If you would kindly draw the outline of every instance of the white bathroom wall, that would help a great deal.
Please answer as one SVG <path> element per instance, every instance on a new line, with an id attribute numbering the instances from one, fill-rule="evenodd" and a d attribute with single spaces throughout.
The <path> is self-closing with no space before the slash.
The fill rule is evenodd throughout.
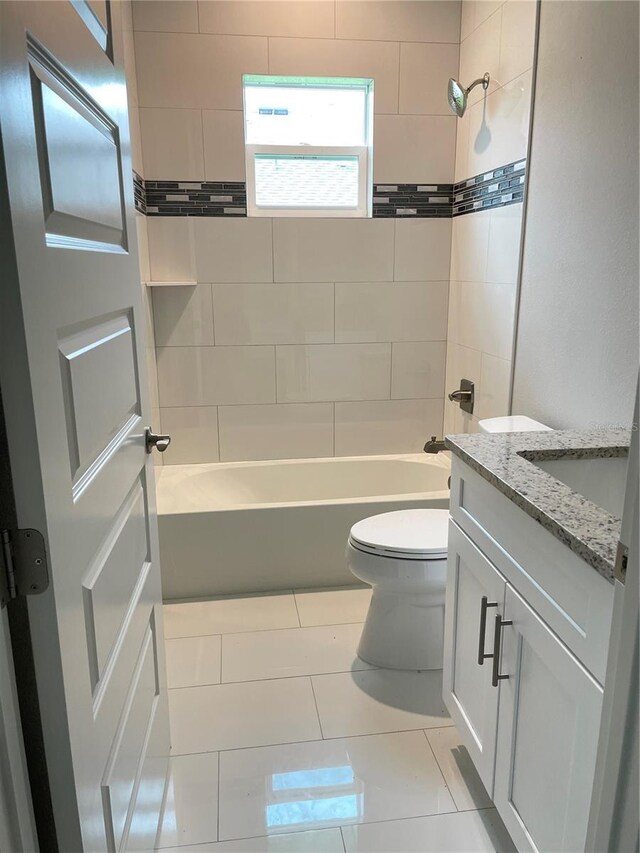
<path id="1" fill-rule="evenodd" d="M 143 301 L 146 317 L 145 352 L 146 357 L 147 379 L 150 393 L 151 413 L 151 427 L 158 431 L 160 427 L 155 337 L 151 291 L 143 285 L 150 278 L 147 225 L 147 218 L 136 210 L 135 217 L 140 267 L 140 275 L 143 291 Z M 132 167 L 140 177 L 144 177 L 138 98 L 133 29 L 132 5 L 131 0 L 119 0 L 121 9 L 123 56 L 127 89 Z M 161 464 L 163 457 L 159 454 L 154 454 L 155 464 Z"/>
<path id="2" fill-rule="evenodd" d="M 166 463 L 418 451 L 431 434 L 442 432 L 451 231 L 451 219 L 380 219 L 357 220 L 150 216 L 147 220 L 152 281 L 194 281 L 193 287 L 153 289 L 162 428 L 174 436 Z M 375 80 L 374 181 L 378 183 L 452 183 L 454 175 L 456 121 L 446 103 L 446 79 L 457 74 L 461 5 L 453 0 L 382 0 L 316 0 L 244 2 L 137 0 L 133 8 L 142 142 L 146 180 L 244 181 L 241 74 L 258 73 L 372 76 Z"/>
<path id="3" fill-rule="evenodd" d="M 445 401 L 444 432 L 449 433 L 475 431 L 478 419 L 508 414 L 512 350 L 523 205 L 516 203 L 495 209 L 456 216 L 453 220 L 446 382 L 446 392 L 458 388 L 461 377 L 475 382 L 476 400 L 473 416 L 463 413 L 457 404 Z M 465 86 L 488 71 L 492 79 L 486 93 L 478 86 L 472 91 L 466 113 L 458 122 L 455 169 L 455 181 L 461 181 L 527 157 L 536 20 L 536 3 L 532 0 L 508 0 L 502 3 L 491 0 L 463 0 L 460 55 L 460 79 Z"/>
<path id="4" fill-rule="evenodd" d="M 530 168 L 531 173 L 523 263 L 522 292 L 514 376 L 514 409 L 560 428 L 595 428 L 613 424 L 626 426 L 631 422 L 638 360 L 638 4 L 624 1 L 556 3 L 543 0 L 540 17 L 540 42 Z"/>

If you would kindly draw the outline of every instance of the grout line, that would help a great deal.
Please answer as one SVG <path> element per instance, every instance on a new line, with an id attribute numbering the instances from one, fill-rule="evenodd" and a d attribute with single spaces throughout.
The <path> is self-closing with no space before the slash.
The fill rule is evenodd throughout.
<path id="1" fill-rule="evenodd" d="M 318 723 L 322 739 L 325 740 L 325 737 L 323 729 L 319 710 L 312 677 L 309 676 L 310 683 L 315 706 Z"/>
<path id="2" fill-rule="evenodd" d="M 436 755 L 432 745 L 428 737 L 426 729 L 422 729 L 430 751 L 433 756 L 446 788 L 449 793 L 457 811 L 459 812 L 460 810 L 454 796 L 452 791 L 446 779 L 444 772 Z"/>
<path id="3" fill-rule="evenodd" d="M 346 844 L 343 831 L 343 827 L 342 826 L 338 828 L 340 832 L 343 849 L 343 853 L 347 853 L 346 848 Z"/>
<path id="4" fill-rule="evenodd" d="M 297 597 L 294 589 L 292 592 L 294 600 L 294 603 L 296 610 L 298 621 L 300 628 L 303 628 L 302 624 L 299 610 L 298 606 Z"/>
<path id="5" fill-rule="evenodd" d="M 228 635 L 220 635 L 220 657 L 219 680 L 219 684 L 223 684 L 223 650 L 224 636 Z"/>
<path id="6" fill-rule="evenodd" d="M 379 668 L 371 667 L 354 670 L 352 669 L 312 672 L 306 672 L 290 675 L 278 675 L 245 679 L 224 681 L 219 683 L 211 682 L 167 688 L 169 690 L 189 690 L 204 687 L 221 687 L 230 685 L 245 684 L 258 684 L 266 682 L 279 681 L 285 681 L 296 679 L 340 675 L 378 671 Z M 447 726 L 438 725 L 438 728 L 446 728 Z"/>
<path id="7" fill-rule="evenodd" d="M 221 756 L 218 750 L 217 773 L 217 816 L 216 839 L 220 841 L 220 792 L 221 762 Z"/>
<path id="8" fill-rule="evenodd" d="M 319 738 L 311 738 L 306 740 L 294 741 L 282 741 L 271 743 L 237 747 L 231 747 L 219 749 L 203 750 L 198 752 L 178 753 L 172 753 L 172 757 L 176 757 L 182 755 L 199 755 L 203 754 L 235 752 L 245 751 L 251 749 L 265 749 L 273 747 L 311 744 L 328 743 L 332 741 L 360 739 L 363 738 L 376 738 L 394 735 L 404 735 L 409 734 L 424 733 L 422 729 L 392 730 L 390 731 L 369 733 L 354 735 L 343 735 L 318 739 Z M 446 813 L 455 813 L 459 810 L 455 809 Z"/>

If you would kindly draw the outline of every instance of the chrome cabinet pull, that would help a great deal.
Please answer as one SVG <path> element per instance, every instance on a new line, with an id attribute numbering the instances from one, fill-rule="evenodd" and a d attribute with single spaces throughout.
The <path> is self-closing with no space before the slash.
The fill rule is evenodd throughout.
<path id="1" fill-rule="evenodd" d="M 147 453 L 150 454 L 155 447 L 161 453 L 165 452 L 171 442 L 171 436 L 169 435 L 156 434 L 152 432 L 151 428 L 147 427 L 145 430 L 145 448 Z"/>
<path id="2" fill-rule="evenodd" d="M 509 675 L 499 674 L 501 637 L 502 627 L 512 625 L 513 620 L 503 620 L 498 613 L 495 618 L 493 659 L 492 680 L 492 686 L 497 688 L 499 680 L 505 680 L 509 678 Z"/>
<path id="3" fill-rule="evenodd" d="M 483 596 L 481 600 L 480 623 L 478 653 L 478 664 L 482 666 L 485 659 L 489 659 L 493 657 L 493 654 L 486 654 L 484 650 L 485 636 L 486 628 L 487 610 L 490 606 L 492 608 L 498 606 L 497 602 L 493 602 L 489 603 L 487 596 Z"/>

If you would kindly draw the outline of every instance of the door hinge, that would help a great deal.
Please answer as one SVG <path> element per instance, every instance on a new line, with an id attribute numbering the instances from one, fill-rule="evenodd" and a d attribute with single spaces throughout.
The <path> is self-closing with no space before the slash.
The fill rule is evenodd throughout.
<path id="1" fill-rule="evenodd" d="M 39 594 L 47 589 L 49 580 L 44 536 L 34 529 L 0 530 L 0 608 L 19 596 Z"/>
<path id="2" fill-rule="evenodd" d="M 629 548 L 620 541 L 618 542 L 614 570 L 614 575 L 615 579 L 624 584 L 626 579 L 627 566 L 628 562 Z"/>

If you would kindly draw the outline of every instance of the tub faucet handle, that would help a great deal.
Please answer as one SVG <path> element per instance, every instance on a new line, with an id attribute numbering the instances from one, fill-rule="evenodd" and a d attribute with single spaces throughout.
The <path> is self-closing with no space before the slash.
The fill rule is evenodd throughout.
<path id="1" fill-rule="evenodd" d="M 155 447 L 161 453 L 165 452 L 171 442 L 171 436 L 167 434 L 156 434 L 152 432 L 151 428 L 147 427 L 145 430 L 145 448 L 147 453 L 150 454 Z"/>

